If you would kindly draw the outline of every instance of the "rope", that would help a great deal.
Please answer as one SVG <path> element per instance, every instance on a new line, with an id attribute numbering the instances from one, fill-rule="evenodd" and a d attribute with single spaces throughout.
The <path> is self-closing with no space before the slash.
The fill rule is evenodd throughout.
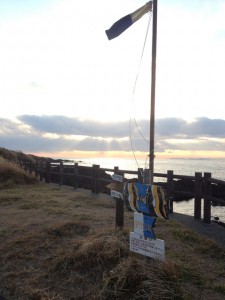
<path id="1" fill-rule="evenodd" d="M 153 148 L 148 155 L 147 155 L 145 163 L 145 169 L 149 168 L 150 167 L 149 163 L 147 164 L 147 159 L 150 158 L 151 154 L 155 151 L 154 150 Z M 153 157 L 153 160 L 149 161 L 149 159 L 148 162 L 150 162 L 150 164 L 152 164 L 154 159 Z"/>
<path id="2" fill-rule="evenodd" d="M 140 128 L 137 123 L 136 119 L 134 117 L 134 121 L 140 135 L 143 139 L 145 142 L 146 140 L 146 143 L 150 144 L 149 140 L 146 139 L 143 135 L 140 129 Z"/>
<path id="3" fill-rule="evenodd" d="M 149 13 L 149 18 L 147 26 L 146 35 L 145 33 L 145 38 L 142 50 L 142 52 L 138 68 L 136 78 L 134 84 L 133 92 L 133 96 L 134 96 L 136 89 L 137 81 L 139 76 L 139 72 L 142 64 L 142 61 L 145 49 L 148 33 L 152 17 L 152 13 L 153 12 Z"/>
<path id="4" fill-rule="evenodd" d="M 147 26 L 147 28 L 146 32 L 143 46 L 140 60 L 138 68 L 137 73 L 134 84 L 133 92 L 132 96 L 132 100 L 134 100 L 134 95 L 136 91 L 136 87 L 139 75 L 139 73 L 141 66 L 144 53 L 147 39 L 148 34 L 151 20 L 152 18 L 152 12 L 149 13 L 149 18 Z M 139 164 L 136 157 L 133 144 L 131 126 L 131 117 L 130 115 L 129 126 L 129 130 L 130 142 L 133 155 L 134 158 L 139 169 Z M 133 119 L 140 135 L 143 139 L 144 140 L 149 144 L 149 142 L 143 135 L 139 127 L 135 118 L 135 116 Z M 149 157 L 149 156 L 150 155 L 146 156 Z M 146 165 L 146 162 L 145 163 Z"/>

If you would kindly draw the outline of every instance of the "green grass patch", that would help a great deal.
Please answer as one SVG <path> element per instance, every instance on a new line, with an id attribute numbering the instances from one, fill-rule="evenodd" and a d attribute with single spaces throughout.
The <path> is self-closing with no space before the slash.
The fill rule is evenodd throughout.
<path id="1" fill-rule="evenodd" d="M 214 290 L 220 293 L 225 296 L 225 284 L 214 284 L 213 287 Z"/>
<path id="2" fill-rule="evenodd" d="M 211 240 L 206 239 L 202 239 L 200 243 L 196 246 L 196 250 L 205 255 L 207 255 L 218 260 L 223 259 L 225 258 L 225 249 L 221 247 L 213 241 Z"/>
<path id="3" fill-rule="evenodd" d="M 26 202 L 28 203 L 24 203 L 19 206 L 20 209 L 36 209 L 40 208 L 40 204 L 39 206 L 38 203 L 32 202 Z"/>

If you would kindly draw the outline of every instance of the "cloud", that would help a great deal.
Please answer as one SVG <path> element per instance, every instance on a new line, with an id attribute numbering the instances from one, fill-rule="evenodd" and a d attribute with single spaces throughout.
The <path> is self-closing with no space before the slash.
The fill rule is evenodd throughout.
<path id="1" fill-rule="evenodd" d="M 89 120 L 81 120 L 77 118 L 71 118 L 63 116 L 48 116 L 22 115 L 16 120 L 4 119 L 0 119 L 1 128 L 0 135 L 1 146 L 9 149 L 32 153 L 44 152 L 77 151 L 133 151 L 149 152 L 149 146 L 148 139 L 149 133 L 149 122 L 146 120 L 135 121 L 131 120 L 130 125 L 126 122 L 110 122 L 106 123 Z M 173 118 L 157 119 L 155 126 L 155 152 L 163 152 L 169 150 L 210 151 L 225 151 L 225 120 L 219 119 L 211 119 L 202 117 L 190 122 L 177 118 Z"/>
<path id="2" fill-rule="evenodd" d="M 103 137 L 107 138 L 108 137 L 117 138 L 126 137 L 128 130 L 128 126 L 127 122 L 120 122 L 118 127 L 118 123 L 108 122 L 100 122 L 88 120 L 83 120 L 76 118 L 72 118 L 64 116 L 42 116 L 28 115 L 24 115 L 17 118 L 25 124 L 30 126 L 36 131 L 43 133 L 51 133 L 69 135 L 77 135 L 88 136 Z"/>
<path id="3" fill-rule="evenodd" d="M 156 121 L 156 134 L 162 137 L 179 138 L 198 138 L 202 137 L 221 138 L 225 138 L 225 120 L 217 119 L 211 119 L 204 117 L 200 117 L 191 122 L 188 122 L 182 119 L 176 118 L 170 118 L 160 119 Z"/>

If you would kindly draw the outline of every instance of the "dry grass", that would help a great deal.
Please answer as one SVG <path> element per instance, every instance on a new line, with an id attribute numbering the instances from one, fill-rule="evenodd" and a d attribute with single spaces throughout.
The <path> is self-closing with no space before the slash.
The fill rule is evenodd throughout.
<path id="1" fill-rule="evenodd" d="M 70 187 L 60 186 L 49 184 L 37 184 L 33 185 L 22 185 L 1 189 L 0 200 L 0 292 L 2 299 L 13 300 L 29 299 L 33 300 L 104 299 L 187 299 L 225 299 L 225 251 L 213 242 L 196 234 L 184 226 L 172 221 L 157 220 L 155 230 L 157 237 L 165 240 L 166 250 L 166 262 L 161 262 L 130 252 L 129 247 L 129 233 L 133 225 L 133 216 L 131 212 L 125 211 L 125 226 L 123 230 L 115 229 L 115 204 L 113 199 L 106 195 L 92 195 L 90 191 L 79 189 L 75 191 Z"/>
<path id="2" fill-rule="evenodd" d="M 33 184 L 38 182 L 36 178 L 33 176 L 27 173 L 22 169 L 14 162 L 9 161 L 4 158 L 0 156 L 0 189 L 8 187 L 11 187 L 20 184 Z"/>

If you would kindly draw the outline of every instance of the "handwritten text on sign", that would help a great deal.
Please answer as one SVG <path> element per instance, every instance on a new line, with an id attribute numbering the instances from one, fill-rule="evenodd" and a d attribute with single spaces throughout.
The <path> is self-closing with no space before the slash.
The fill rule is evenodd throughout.
<path id="1" fill-rule="evenodd" d="M 155 239 L 157 240 L 150 239 L 146 239 L 142 236 L 131 231 L 130 236 L 130 250 L 137 253 L 156 259 L 158 259 L 162 261 L 165 261 L 165 245 L 163 240 Z"/>
<path id="2" fill-rule="evenodd" d="M 120 198 L 121 199 L 122 198 L 122 194 L 121 193 L 114 190 L 111 190 L 111 196 L 115 198 Z"/>
<path id="3" fill-rule="evenodd" d="M 112 179 L 119 182 L 123 182 L 123 176 L 122 175 L 114 174 L 112 175 Z"/>

